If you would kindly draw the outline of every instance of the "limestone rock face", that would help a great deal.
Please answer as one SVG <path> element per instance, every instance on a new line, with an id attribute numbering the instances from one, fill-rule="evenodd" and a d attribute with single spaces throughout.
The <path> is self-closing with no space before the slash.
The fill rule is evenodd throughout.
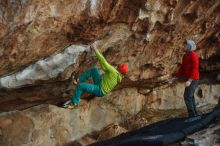
<path id="1" fill-rule="evenodd" d="M 79 51 L 77 46 L 83 46 L 88 49 L 88 45 L 95 41 L 100 50 L 111 64 L 128 63 L 130 69 L 127 77 L 117 89 L 135 87 L 139 89 L 151 89 L 158 86 L 158 83 L 167 79 L 175 72 L 183 54 L 182 43 L 184 39 L 193 39 L 197 45 L 197 52 L 200 57 L 200 65 L 201 79 L 204 79 L 205 83 L 214 82 L 219 83 L 219 37 L 219 30 L 220 26 L 219 21 L 220 15 L 219 10 L 220 4 L 218 0 L 208 1 L 201 1 L 197 0 L 193 1 L 175 0 L 157 1 L 149 0 L 129 0 L 131 1 L 121 0 L 117 1 L 111 0 L 100 0 L 52 1 L 39 1 L 35 0 L 27 1 L 12 1 L 2 0 L 0 3 L 0 66 L 0 102 L 3 106 L 0 110 L 11 110 L 9 103 L 15 103 L 16 109 L 24 109 L 27 107 L 47 102 L 53 104 L 59 102 L 65 88 L 67 79 L 72 75 L 78 76 L 87 69 L 95 65 L 98 65 L 97 60 L 92 52 Z M 72 45 L 76 47 L 71 47 L 76 53 L 72 59 L 64 60 L 66 53 L 65 49 Z M 57 89 L 55 95 L 51 95 L 51 89 Z"/>
<path id="2" fill-rule="evenodd" d="M 29 141 L 29 136 L 31 132 L 34 128 L 34 124 L 32 122 L 27 116 L 20 112 L 16 112 L 16 114 L 14 113 L 9 114 L 11 115 L 1 116 L 0 120 L 1 126 L 0 125 L 1 130 L 0 145 L 21 145 Z"/>
<path id="3" fill-rule="evenodd" d="M 114 123 L 106 127 L 101 131 L 98 133 L 100 133 L 98 139 L 100 141 L 106 140 L 113 137 L 117 136 L 123 133 L 126 133 L 127 131 L 126 129 L 120 126 L 119 125 L 118 123 Z"/>
<path id="4" fill-rule="evenodd" d="M 146 105 L 150 108 L 155 109 L 174 109 L 185 108 L 185 104 L 183 96 L 184 94 L 184 84 L 177 84 L 177 85 L 163 89 L 159 89 L 152 92 L 146 97 L 147 103 Z M 220 91 L 220 86 L 218 85 L 208 85 L 203 84 L 199 85 L 195 92 L 194 97 L 195 95 L 196 105 L 197 107 L 204 106 L 208 104 L 212 105 L 213 104 L 217 104 L 220 97 L 219 93 Z"/>
<path id="5" fill-rule="evenodd" d="M 37 0 L 25 1 L 11 1 L 3 0 L 0 4 L 1 32 L 0 55 L 5 59 L 1 59 L 1 69 L 0 74 L 2 75 L 11 72 L 45 57 L 49 56 L 54 52 L 63 48 L 71 43 L 87 43 L 95 39 L 100 34 L 104 27 L 108 25 L 108 23 L 126 23 L 128 24 L 134 22 L 138 13 L 139 8 L 145 1 L 136 2 L 134 1 L 128 1 L 100 0 L 91 0 L 62 1 L 56 0 L 52 2 L 48 0 L 42 2 Z"/>
<path id="6" fill-rule="evenodd" d="M 120 97 L 116 97 L 117 94 L 114 94 L 110 97 L 106 97 L 104 101 L 100 98 L 96 98 L 89 103 L 83 100 L 81 101 L 78 109 L 72 110 L 64 109 L 54 106 L 46 104 L 34 107 L 21 111 L 16 111 L 5 113 L 0 114 L 0 146 L 15 146 L 19 145 L 30 146 L 43 145 L 47 146 L 52 145 L 60 146 L 66 144 L 94 131 L 98 131 L 112 123 L 118 123 L 138 113 L 142 108 L 144 104 L 144 96 L 139 95 L 135 89 L 128 89 L 123 91 L 120 95 Z M 128 98 L 127 94 L 128 95 L 132 95 L 132 97 Z"/>
<path id="7" fill-rule="evenodd" d="M 0 145 L 54 145 L 61 145 L 76 140 L 84 135 L 102 128 L 112 123 L 121 121 L 139 112 L 143 106 L 156 109 L 176 109 L 184 107 L 183 98 L 183 84 L 175 84 L 171 86 L 166 82 L 178 68 L 179 64 L 183 55 L 182 42 L 186 39 L 193 39 L 197 45 L 196 51 L 200 58 L 200 84 L 196 94 L 196 99 L 199 107 L 208 103 L 216 104 L 219 97 L 220 69 L 220 0 L 214 0 L 209 1 L 203 0 L 88 0 L 1 0 L 0 5 L 0 102 Z M 101 68 L 93 52 L 89 49 L 89 45 L 94 42 L 97 44 L 98 48 L 110 64 L 115 65 L 126 62 L 129 66 L 129 72 L 118 87 L 110 94 L 102 98 L 96 98 L 89 101 L 85 100 L 90 97 L 83 95 L 80 109 L 72 111 L 65 110 L 52 106 L 67 100 L 64 94 L 72 77 L 78 77 L 86 70 L 94 66 Z"/>

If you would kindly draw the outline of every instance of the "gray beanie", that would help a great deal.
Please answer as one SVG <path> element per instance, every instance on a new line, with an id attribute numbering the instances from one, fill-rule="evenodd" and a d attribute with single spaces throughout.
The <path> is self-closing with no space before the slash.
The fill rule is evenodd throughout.
<path id="1" fill-rule="evenodd" d="M 196 50 L 196 45 L 194 41 L 192 40 L 187 40 L 186 43 L 187 41 L 188 51 L 192 51 Z"/>

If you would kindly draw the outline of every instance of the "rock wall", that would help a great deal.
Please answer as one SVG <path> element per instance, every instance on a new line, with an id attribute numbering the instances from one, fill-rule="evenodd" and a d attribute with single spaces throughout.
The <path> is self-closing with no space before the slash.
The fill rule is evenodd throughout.
<path id="1" fill-rule="evenodd" d="M 117 97 L 118 93 L 114 93 L 110 96 L 105 97 L 104 99 L 100 98 L 97 98 L 89 102 L 89 103 L 83 100 L 80 102 L 79 109 L 72 110 L 64 109 L 54 106 L 47 104 L 33 107 L 29 109 L 21 111 L 14 111 L 0 114 L 0 145 L 3 146 L 38 146 L 43 145 L 47 146 L 51 145 L 56 146 L 60 146 L 66 144 L 94 131 L 98 131 L 105 127 L 105 126 L 115 122 L 121 122 L 130 117 L 134 115 L 140 111 L 144 105 L 145 98 L 140 94 L 138 94 L 137 90 L 131 88 L 120 91 L 120 96 Z"/>
<path id="2" fill-rule="evenodd" d="M 148 108 L 157 109 L 174 109 L 185 108 L 185 104 L 183 96 L 184 94 L 184 84 L 179 83 L 177 85 L 165 88 L 166 89 L 161 89 L 155 90 L 148 95 L 146 96 L 147 104 L 146 104 Z M 219 93 L 220 91 L 220 86 L 218 85 L 212 85 L 200 84 L 196 90 L 194 95 L 195 97 L 196 102 L 196 106 L 199 107 L 204 106 L 208 104 L 213 105 L 217 104 L 220 97 Z"/>
<path id="3" fill-rule="evenodd" d="M 151 89 L 157 87 L 173 73 L 175 72 L 183 54 L 182 43 L 184 39 L 193 39 L 197 45 L 197 52 L 200 57 L 200 65 L 201 79 L 206 83 L 219 83 L 219 38 L 220 16 L 219 10 L 220 4 L 218 0 L 209 1 L 173 0 L 159 1 L 145 0 L 137 1 L 133 0 L 129 1 L 121 0 L 117 1 L 113 0 L 95 0 L 91 1 L 87 0 L 79 1 L 47 1 L 41 2 L 36 0 L 28 1 L 11 1 L 3 0 L 0 4 L 0 19 L 1 31 L 0 54 L 1 58 L 0 63 L 0 79 L 1 83 L 0 96 L 0 103 L 5 106 L 0 110 L 11 110 L 9 103 L 16 103 L 17 109 L 23 109 L 27 107 L 25 104 L 22 108 L 21 103 L 29 104 L 29 106 L 47 102 L 49 103 L 60 102 L 60 98 L 66 85 L 66 81 L 70 78 L 71 74 L 77 76 L 87 69 L 98 64 L 96 59 L 93 53 L 83 52 L 74 57 L 74 62 L 70 59 L 67 63 L 67 67 L 60 69 L 58 64 L 52 65 L 47 62 L 54 56 L 68 46 L 73 45 L 78 46 L 84 46 L 96 41 L 100 50 L 111 64 L 125 63 L 129 64 L 130 72 L 118 89 L 130 87 L 135 87 L 139 89 Z M 44 63 L 45 59 L 47 63 L 39 67 L 50 68 L 50 74 L 56 72 L 56 75 L 51 76 L 44 78 L 48 72 L 36 74 L 33 66 L 39 66 L 39 62 Z M 55 95 L 51 96 L 51 89 L 56 89 Z M 24 101 L 17 102 L 20 98 Z M 72 48 L 77 50 L 77 46 Z M 27 103 L 27 99 L 32 101 Z M 32 69 L 27 72 L 26 69 Z M 10 88 L 19 88 L 13 90 Z"/>
<path id="4" fill-rule="evenodd" d="M 197 45 L 197 52 L 200 58 L 200 71 L 201 75 L 199 88 L 196 93 L 197 105 L 201 106 L 208 103 L 215 104 L 219 97 L 220 69 L 220 4 L 219 0 L 137 0 L 67 0 L 63 1 L 57 0 L 50 1 L 28 0 L 0 0 L 0 7 L 0 110 L 1 114 L 0 118 L 0 145 L 59 145 L 76 139 L 95 130 L 99 130 L 103 127 L 113 122 L 119 122 L 130 116 L 134 115 L 142 109 L 142 105 L 151 108 L 158 109 L 179 108 L 184 107 L 183 98 L 183 84 L 177 84 L 171 86 L 166 84 L 167 79 L 177 70 L 183 54 L 182 43 L 185 39 L 193 39 Z M 42 104 L 57 104 L 66 100 L 63 95 L 71 76 L 78 76 L 83 72 L 95 65 L 100 67 L 94 53 L 89 50 L 88 45 L 95 41 L 99 49 L 111 64 L 127 63 L 129 67 L 129 72 L 122 82 L 111 94 L 104 98 L 96 98 L 90 101 L 82 101 L 82 106 L 79 110 L 73 111 L 63 110 L 52 105 L 40 106 Z M 82 129 L 74 130 L 81 125 Z M 78 127 L 74 127 L 76 122 Z"/>

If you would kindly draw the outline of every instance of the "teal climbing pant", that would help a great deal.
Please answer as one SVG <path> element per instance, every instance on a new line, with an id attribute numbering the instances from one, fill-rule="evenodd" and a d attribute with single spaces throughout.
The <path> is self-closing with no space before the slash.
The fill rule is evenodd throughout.
<path id="1" fill-rule="evenodd" d="M 82 74 L 79 79 L 79 83 L 77 85 L 72 97 L 71 101 L 74 105 L 78 105 L 80 98 L 82 93 L 85 92 L 93 94 L 100 97 L 104 96 L 104 95 L 101 88 L 101 84 L 102 76 L 101 76 L 99 71 L 98 68 L 94 67 L 87 71 Z M 93 83 L 95 84 L 91 84 L 85 83 L 91 76 L 93 80 Z"/>

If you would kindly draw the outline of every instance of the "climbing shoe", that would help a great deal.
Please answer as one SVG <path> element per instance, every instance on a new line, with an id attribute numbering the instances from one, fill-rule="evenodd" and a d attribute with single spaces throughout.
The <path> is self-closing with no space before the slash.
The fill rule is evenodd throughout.
<path id="1" fill-rule="evenodd" d="M 78 105 L 73 105 L 75 104 L 71 103 L 68 105 L 68 109 L 77 109 L 78 107 Z"/>
<path id="2" fill-rule="evenodd" d="M 71 100 L 69 100 L 65 102 L 62 106 L 64 108 L 68 108 L 68 107 L 71 102 Z"/>
<path id="3" fill-rule="evenodd" d="M 72 82 L 73 85 L 77 85 L 79 81 L 79 79 L 73 79 Z"/>
<path id="4" fill-rule="evenodd" d="M 63 108 L 74 109 L 78 108 L 78 105 L 73 105 L 75 104 L 71 103 L 71 100 L 69 100 L 65 102 L 62 106 Z"/>

